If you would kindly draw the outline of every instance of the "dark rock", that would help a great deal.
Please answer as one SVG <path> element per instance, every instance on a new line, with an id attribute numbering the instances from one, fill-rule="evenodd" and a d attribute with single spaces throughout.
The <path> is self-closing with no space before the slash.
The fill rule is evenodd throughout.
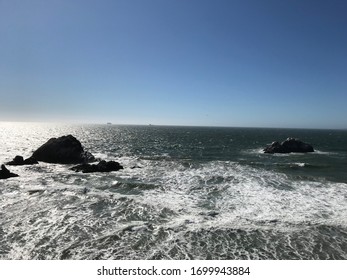
<path id="1" fill-rule="evenodd" d="M 7 165 L 23 165 L 24 163 L 24 158 L 22 156 L 18 156 L 17 154 L 13 160 L 7 163 Z"/>
<path id="2" fill-rule="evenodd" d="M 313 147 L 309 144 L 305 143 L 298 139 L 291 138 L 287 138 L 286 140 L 281 143 L 277 142 L 277 141 L 266 147 L 263 151 L 266 153 L 301 153 L 314 152 L 314 151 Z"/>
<path id="3" fill-rule="evenodd" d="M 7 163 L 9 165 L 27 165 L 38 164 L 38 162 L 34 157 L 30 157 L 30 158 L 24 160 L 22 156 L 18 156 L 18 154 L 13 160 Z"/>
<path id="4" fill-rule="evenodd" d="M 6 165 L 1 165 L 0 175 L 0 179 L 6 179 L 12 177 L 18 177 L 19 175 L 12 173 L 4 166 Z"/>
<path id="5" fill-rule="evenodd" d="M 24 160 L 24 165 L 27 165 L 38 164 L 38 162 L 33 156 Z"/>
<path id="6" fill-rule="evenodd" d="M 81 144 L 76 138 L 71 135 L 68 135 L 57 138 L 52 138 L 50 139 L 33 153 L 33 156 L 36 160 L 51 163 L 72 164 L 81 163 L 85 163 L 95 161 L 94 156 L 90 153 L 85 151 Z"/>
<path id="7" fill-rule="evenodd" d="M 30 190 L 28 191 L 29 195 L 35 194 L 36 193 L 42 193 L 46 190 L 38 189 L 36 190 Z"/>
<path id="8" fill-rule="evenodd" d="M 220 212 L 213 211 L 210 212 L 206 214 L 211 217 L 215 217 L 220 214 L 218 213 Z"/>
<path id="9" fill-rule="evenodd" d="M 106 172 L 117 171 L 124 168 L 117 162 L 113 161 L 109 161 L 107 162 L 103 160 L 104 161 L 101 161 L 97 164 L 90 164 L 86 163 L 74 166 L 70 169 L 76 172 L 88 173 L 97 172 Z"/>

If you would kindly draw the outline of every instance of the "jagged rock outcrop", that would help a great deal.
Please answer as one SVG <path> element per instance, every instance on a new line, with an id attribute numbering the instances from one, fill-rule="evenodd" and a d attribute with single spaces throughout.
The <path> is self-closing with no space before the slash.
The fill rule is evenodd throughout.
<path id="1" fill-rule="evenodd" d="M 7 163 L 7 165 L 27 165 L 38 164 L 38 161 L 33 157 L 28 158 L 24 160 L 25 159 L 21 156 L 19 156 L 17 155 L 13 160 Z"/>
<path id="2" fill-rule="evenodd" d="M 281 143 L 280 143 L 276 141 L 271 144 L 264 149 L 264 153 L 272 153 L 270 154 L 277 153 L 303 153 L 314 152 L 313 148 L 310 144 L 302 142 L 301 140 L 293 138 L 287 138 L 286 140 Z"/>
<path id="3" fill-rule="evenodd" d="M 51 138 L 44 144 L 35 151 L 32 156 L 37 160 L 49 163 L 74 164 L 82 163 L 86 163 L 95 161 L 95 157 L 90 153 L 85 151 L 81 143 L 73 135 L 68 135 L 57 138 Z"/>
<path id="4" fill-rule="evenodd" d="M 86 164 L 88 163 L 78 165 L 71 168 L 70 169 L 77 172 L 87 173 L 98 172 L 106 172 L 117 171 L 124 168 L 119 163 L 114 161 L 109 161 L 107 162 L 103 160 L 96 164 Z"/>
<path id="5" fill-rule="evenodd" d="M 6 166 L 2 164 L 1 166 L 0 175 L 0 179 L 7 179 L 13 177 L 17 177 L 20 176 L 14 173 L 11 173 L 6 167 Z"/>

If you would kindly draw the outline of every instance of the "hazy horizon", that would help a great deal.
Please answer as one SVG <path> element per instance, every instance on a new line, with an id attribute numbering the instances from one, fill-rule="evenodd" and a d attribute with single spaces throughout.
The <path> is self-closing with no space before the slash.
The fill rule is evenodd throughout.
<path id="1" fill-rule="evenodd" d="M 190 127 L 195 128 L 193 127 L 200 128 L 198 127 L 205 128 L 227 128 L 234 129 L 232 128 L 239 129 L 277 129 L 282 130 L 280 129 L 287 130 L 285 129 L 292 130 L 338 130 L 336 131 L 343 130 L 347 130 L 347 128 L 332 128 L 310 127 L 293 127 L 259 126 L 231 126 L 211 125 L 207 125 L 173 124 L 158 124 L 152 123 L 148 124 L 142 123 L 131 123 L 95 122 L 73 121 L 35 121 L 37 120 L 31 121 L 22 121 L 10 120 L 4 121 L 0 120 L 0 124 L 22 124 L 45 125 L 58 125 L 67 126 L 72 125 L 72 126 L 76 125 L 89 126 L 105 126 L 109 125 L 114 126 L 133 126 L 144 127 L 148 126 L 159 127 L 185 127 L 189 128 Z"/>
<path id="2" fill-rule="evenodd" d="M 28 1 L 6 0 L 0 2 L 0 32 L 2 40 L 0 46 L 1 61 L 0 68 L 0 121 L 98 123 L 155 125 L 286 128 L 347 129 L 347 54 L 347 3 L 343 1 L 273 1 L 238 0 L 230 1 L 167 0 L 67 1 Z"/>

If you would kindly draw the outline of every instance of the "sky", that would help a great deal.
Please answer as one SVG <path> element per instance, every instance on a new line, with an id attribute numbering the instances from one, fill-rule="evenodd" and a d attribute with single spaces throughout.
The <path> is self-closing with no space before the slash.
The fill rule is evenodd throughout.
<path id="1" fill-rule="evenodd" d="M 220 126 L 253 127 L 333 128 L 347 129 L 347 1 L 342 0 L 104 0 L 0 0 L 0 121 L 51 121 L 97 123 Z"/>

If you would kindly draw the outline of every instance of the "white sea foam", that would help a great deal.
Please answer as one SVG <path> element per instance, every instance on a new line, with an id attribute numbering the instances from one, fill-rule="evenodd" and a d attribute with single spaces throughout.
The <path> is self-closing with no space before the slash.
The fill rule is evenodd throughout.
<path id="1" fill-rule="evenodd" d="M 323 151 L 319 150 L 315 150 L 313 154 L 324 155 L 330 156 L 331 155 L 336 155 L 339 153 L 333 152 Z"/>
<path id="2" fill-rule="evenodd" d="M 308 164 L 303 162 L 295 162 L 297 163 L 292 163 L 295 165 L 299 167 L 303 167 L 308 166 Z"/>
<path id="3" fill-rule="evenodd" d="M 109 160 L 109 155 L 105 153 L 99 152 L 93 152 L 93 154 L 95 157 L 96 158 L 102 160 Z"/>
<path id="4" fill-rule="evenodd" d="M 163 165 L 151 165 L 143 160 L 142 164 L 146 168 L 130 171 L 133 178 L 140 179 L 149 184 L 154 183 L 164 186 L 165 192 L 154 190 L 144 194 L 145 202 L 160 207 L 168 207 L 178 213 L 185 213 L 178 216 L 181 224 L 184 220 L 194 221 L 200 227 L 205 227 L 207 223 L 214 226 L 225 226 L 236 223 L 239 227 L 247 221 L 281 220 L 283 223 L 288 222 L 298 224 L 307 221 L 312 221 L 323 223 L 340 223 L 342 215 L 347 215 L 347 210 L 343 203 L 346 199 L 347 191 L 346 184 L 317 182 L 311 181 L 293 181 L 283 174 L 256 169 L 230 162 L 212 162 L 204 164 L 199 168 L 183 169 L 173 163 L 167 162 Z M 204 221 L 198 213 L 214 210 L 218 212 L 217 218 L 212 221 Z M 302 168 L 306 163 L 295 163 Z"/>

